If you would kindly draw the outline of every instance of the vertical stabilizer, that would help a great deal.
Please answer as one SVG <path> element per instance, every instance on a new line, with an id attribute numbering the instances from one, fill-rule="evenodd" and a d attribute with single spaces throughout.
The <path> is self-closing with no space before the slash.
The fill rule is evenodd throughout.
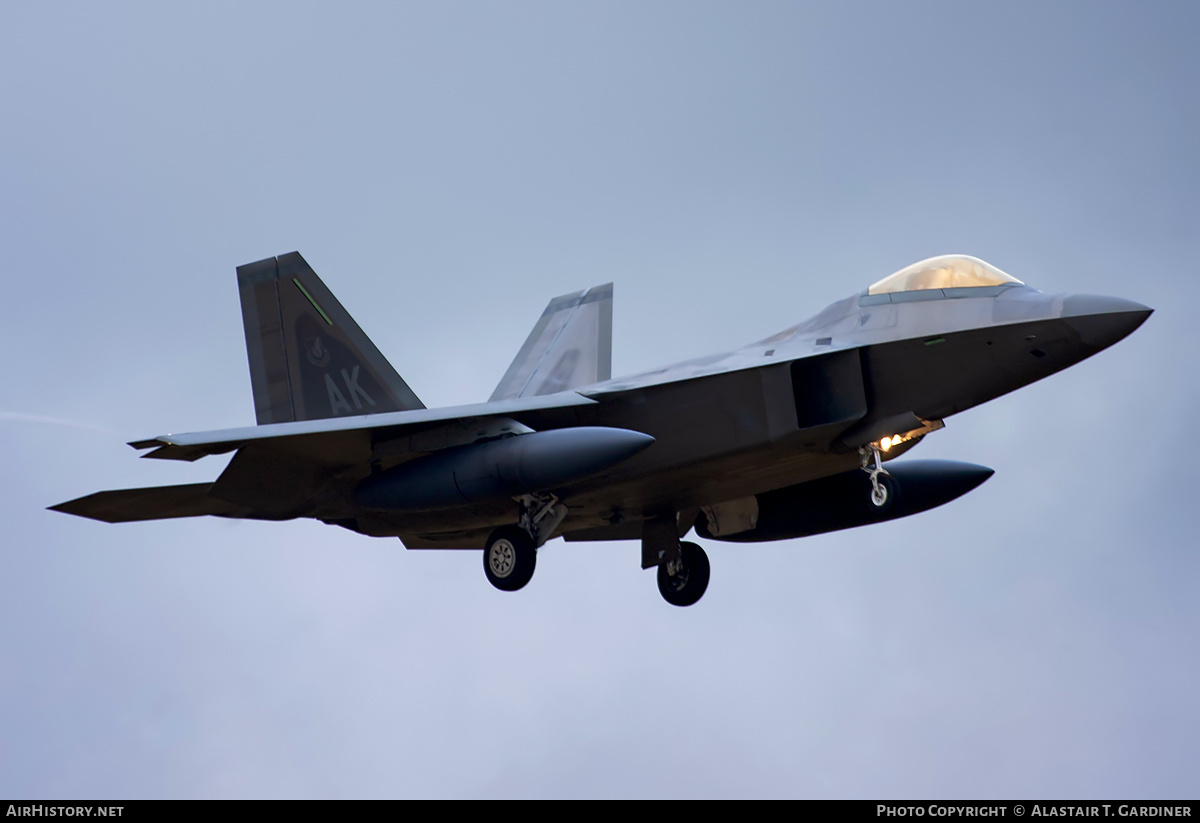
<path id="1" fill-rule="evenodd" d="M 492 395 L 490 401 L 520 397 L 545 395 L 609 379 L 611 375 L 612 317 L 612 283 L 558 297 L 550 302 Z"/>
<path id="2" fill-rule="evenodd" d="M 237 272 L 257 423 L 264 424 L 425 408 L 422 403 L 354 321 L 298 252 L 294 252 L 238 267 Z"/>

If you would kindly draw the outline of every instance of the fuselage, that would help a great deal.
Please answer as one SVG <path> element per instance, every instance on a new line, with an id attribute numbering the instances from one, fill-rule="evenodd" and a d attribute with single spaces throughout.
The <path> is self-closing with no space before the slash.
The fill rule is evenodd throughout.
<path id="1" fill-rule="evenodd" d="M 1152 310 L 1124 299 L 1081 295 L 1049 295 L 1015 282 L 992 286 L 858 294 L 832 304 L 811 319 L 736 351 L 574 389 L 597 404 L 535 411 L 513 416 L 534 429 L 599 426 L 633 430 L 656 438 L 653 446 L 608 470 L 554 490 L 571 512 L 559 531 L 616 537 L 637 537 L 640 521 L 658 512 L 685 512 L 851 470 L 859 465 L 858 447 L 908 432 L 905 442 L 889 450 L 885 460 L 903 453 L 946 418 L 1066 368 L 1117 342 L 1142 324 Z M 369 533 L 397 533 L 410 545 L 478 545 L 478 535 L 512 518 L 511 501 L 477 506 L 465 530 L 462 510 L 394 516 L 376 512 L 358 513 L 358 528 Z"/>
<path id="2" fill-rule="evenodd" d="M 51 508 L 109 523 L 205 515 L 262 520 L 314 518 L 372 536 L 400 536 L 408 547 L 477 549 L 498 544 L 495 573 L 501 581 L 512 550 L 525 559 L 547 539 L 641 539 L 645 564 L 667 561 L 678 584 L 679 537 L 692 527 L 717 539 L 756 540 L 806 535 L 925 510 L 969 491 L 992 473 L 987 467 L 908 460 L 885 471 L 883 462 L 910 449 L 955 414 L 1077 363 L 1128 335 L 1152 313 L 1146 306 L 1115 298 L 1042 294 L 983 261 L 951 254 L 917 262 L 828 307 L 804 322 L 738 350 L 617 379 L 605 379 L 611 372 L 611 284 L 552 299 L 488 403 L 444 408 L 426 408 L 297 252 L 237 269 L 258 426 L 160 436 L 130 443 L 153 459 L 184 460 L 234 453 L 213 483 L 102 491 Z M 828 517 L 794 516 L 823 506 Z M 871 500 L 869 509 L 838 503 Z"/>
<path id="3" fill-rule="evenodd" d="M 166 435 L 130 442 L 150 458 L 189 461 L 232 452 L 232 458 L 214 482 L 102 491 L 50 507 L 57 511 L 113 523 L 206 515 L 257 520 L 312 518 L 372 536 L 399 536 L 408 548 L 482 550 L 485 576 L 496 589 L 515 592 L 532 580 L 539 547 L 549 540 L 638 540 L 642 569 L 654 567 L 661 596 L 675 607 L 695 604 L 707 589 L 710 565 L 703 547 L 682 539 L 691 531 L 706 539 L 744 543 L 791 539 L 896 519 L 938 507 L 976 488 L 994 473 L 989 467 L 949 460 L 886 461 L 914 447 L 946 418 L 1079 362 L 1130 334 L 1152 310 L 1118 298 L 1043 294 L 977 258 L 949 254 L 910 265 L 791 328 L 738 350 L 614 380 L 611 375 L 612 284 L 552 298 L 487 403 L 428 409 L 381 354 L 301 256 L 295 252 L 238 267 L 238 277 L 257 426 Z"/>

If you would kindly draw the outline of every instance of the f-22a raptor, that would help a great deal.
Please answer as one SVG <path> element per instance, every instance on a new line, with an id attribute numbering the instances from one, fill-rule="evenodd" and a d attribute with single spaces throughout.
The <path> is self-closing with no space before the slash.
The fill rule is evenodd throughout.
<path id="1" fill-rule="evenodd" d="M 1137 303 L 1112 297 L 1043 294 L 977 258 L 952 254 L 917 262 L 824 309 L 813 318 L 744 348 L 629 377 L 611 379 L 612 284 L 552 299 L 486 404 L 427 409 L 297 252 L 245 265 L 237 269 L 257 426 L 155 437 L 130 443 L 150 458 L 188 460 L 233 452 L 228 465 L 213 483 L 98 492 L 51 508 L 111 523 L 206 515 L 261 520 L 312 518 L 366 535 L 398 537 L 408 549 L 482 549 L 484 574 L 499 590 L 520 590 L 534 574 L 538 548 L 559 535 L 567 541 L 640 540 L 642 568 L 656 568 L 659 591 L 671 605 L 693 605 L 706 591 L 711 567 L 704 549 L 683 539 L 692 530 L 707 540 L 751 542 L 794 538 L 904 517 L 951 501 L 986 481 L 993 470 L 965 462 L 895 459 L 942 426 L 946 418 L 1075 364 L 1131 334 L 1153 311 Z"/>

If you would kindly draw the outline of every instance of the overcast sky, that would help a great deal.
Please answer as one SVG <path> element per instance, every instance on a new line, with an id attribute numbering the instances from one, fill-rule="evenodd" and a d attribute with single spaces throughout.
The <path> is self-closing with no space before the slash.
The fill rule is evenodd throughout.
<path id="1" fill-rule="evenodd" d="M 7 323 L 0 394 L 0 797 L 854 797 L 1196 797 L 1200 747 L 1200 543 L 1196 536 L 1197 284 L 1200 7 L 1193 2 L 625 3 L 0 3 L 0 274 Z M 948 251 L 977 255 L 1043 291 L 1113 294 L 1152 305 L 1157 313 L 1128 340 L 1063 373 L 951 419 L 913 454 L 989 464 L 997 475 L 963 500 L 904 521 L 762 546 L 709 543 L 713 577 L 704 600 L 685 610 L 663 603 L 634 543 L 547 545 L 529 587 L 509 595 L 487 585 L 477 552 L 418 552 L 309 521 L 276 524 L 203 519 L 109 526 L 44 510 L 94 490 L 212 480 L 225 461 L 139 461 L 125 440 L 254 422 L 234 267 L 299 249 L 422 399 L 431 406 L 486 400 L 550 296 L 615 280 L 614 374 L 629 373 L 762 339 L 911 262 Z"/>

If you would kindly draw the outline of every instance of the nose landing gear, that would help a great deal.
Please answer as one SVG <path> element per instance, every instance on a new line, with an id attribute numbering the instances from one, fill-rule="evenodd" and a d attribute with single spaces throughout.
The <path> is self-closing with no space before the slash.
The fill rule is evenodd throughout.
<path id="1" fill-rule="evenodd" d="M 869 498 L 870 509 L 874 514 L 881 515 L 888 511 L 895 500 L 897 488 L 894 479 L 882 466 L 879 445 L 872 443 L 858 449 L 860 460 L 860 469 L 869 475 L 872 486 Z"/>

